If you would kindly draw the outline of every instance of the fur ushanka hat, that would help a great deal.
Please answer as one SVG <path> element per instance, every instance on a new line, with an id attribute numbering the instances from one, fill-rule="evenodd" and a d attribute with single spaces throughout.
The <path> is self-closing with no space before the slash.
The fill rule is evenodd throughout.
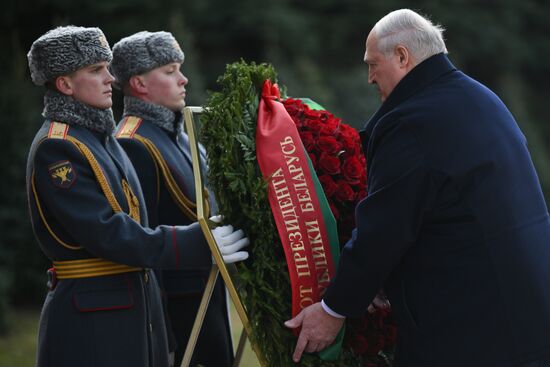
<path id="1" fill-rule="evenodd" d="M 158 67 L 174 62 L 183 63 L 184 59 L 184 55 L 177 41 L 171 33 L 163 31 L 155 32 L 143 31 L 122 39 L 113 46 L 113 59 L 110 66 L 111 71 L 116 79 L 115 85 L 120 88 L 125 85 L 132 76 L 141 74 Z"/>
<path id="2" fill-rule="evenodd" d="M 73 26 L 62 26 L 49 31 L 36 40 L 32 45 L 27 55 L 32 81 L 37 85 L 42 86 L 48 81 L 53 81 L 56 77 L 69 74 L 83 67 L 103 61 L 111 62 L 112 54 L 106 38 L 102 31 L 98 28 L 89 28 Z"/>

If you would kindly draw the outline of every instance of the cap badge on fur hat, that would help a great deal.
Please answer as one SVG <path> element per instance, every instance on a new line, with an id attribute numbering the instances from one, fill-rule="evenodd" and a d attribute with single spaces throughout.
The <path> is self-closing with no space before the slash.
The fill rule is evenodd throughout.
<path id="1" fill-rule="evenodd" d="M 99 43 L 105 48 L 109 48 L 109 45 L 107 40 L 105 36 L 104 35 L 100 35 L 98 41 L 99 39 Z"/>
<path id="2" fill-rule="evenodd" d="M 112 54 L 106 38 L 102 31 L 98 28 L 90 28 L 71 26 L 62 26 L 49 31 L 37 39 L 32 45 L 27 55 L 29 68 L 33 82 L 37 85 L 41 86 L 59 76 L 66 75 L 86 66 L 105 61 L 110 62 L 112 58 Z"/>

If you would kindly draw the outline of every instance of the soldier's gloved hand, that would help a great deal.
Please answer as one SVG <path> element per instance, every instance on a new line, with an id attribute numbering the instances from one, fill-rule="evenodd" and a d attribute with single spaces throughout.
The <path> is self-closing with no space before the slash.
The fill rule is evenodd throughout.
<path id="1" fill-rule="evenodd" d="M 243 230 L 237 230 L 235 231 L 231 225 L 215 227 L 212 231 L 213 236 L 226 264 L 242 261 L 247 259 L 249 255 L 247 251 L 239 251 L 244 247 L 249 245 L 249 239 L 244 234 Z M 220 223 L 222 217 L 218 215 L 210 218 L 213 222 Z"/>

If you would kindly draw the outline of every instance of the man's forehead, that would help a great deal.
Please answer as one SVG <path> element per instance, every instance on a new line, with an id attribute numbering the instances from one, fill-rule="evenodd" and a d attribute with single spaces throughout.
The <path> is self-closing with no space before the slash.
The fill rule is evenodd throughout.
<path id="1" fill-rule="evenodd" d="M 377 43 L 375 35 L 371 32 L 368 36 L 365 45 L 365 52 L 364 59 L 365 61 L 372 60 L 375 56 L 377 49 Z"/>
<path id="2" fill-rule="evenodd" d="M 87 68 L 91 69 L 99 67 L 108 66 L 109 63 L 106 61 L 101 61 L 96 63 L 90 64 L 82 68 Z"/>

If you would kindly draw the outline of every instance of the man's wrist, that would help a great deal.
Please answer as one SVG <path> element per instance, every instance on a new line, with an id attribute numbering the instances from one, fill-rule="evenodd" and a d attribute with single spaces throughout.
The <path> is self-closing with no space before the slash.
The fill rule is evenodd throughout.
<path id="1" fill-rule="evenodd" d="M 324 301 L 325 300 L 321 300 L 321 305 L 324 311 L 331 316 L 337 318 L 342 319 L 346 317 L 332 310 Z"/>

